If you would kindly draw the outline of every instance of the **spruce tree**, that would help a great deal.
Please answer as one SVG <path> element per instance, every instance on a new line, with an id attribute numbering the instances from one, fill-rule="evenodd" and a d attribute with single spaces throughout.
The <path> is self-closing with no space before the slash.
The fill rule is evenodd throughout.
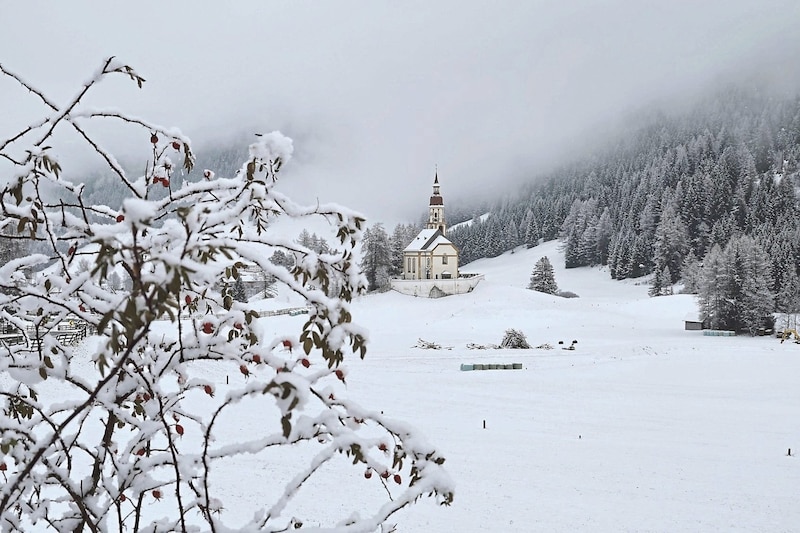
<path id="1" fill-rule="evenodd" d="M 771 275 L 766 254 L 761 246 L 748 236 L 736 236 L 728 243 L 723 252 L 717 244 L 705 257 L 699 299 L 701 314 L 711 328 L 755 333 L 771 315 L 775 306 L 774 296 L 771 291 Z"/>
<path id="2" fill-rule="evenodd" d="M 23 257 L 28 253 L 29 248 L 29 244 L 28 240 L 19 236 L 14 234 L 16 229 L 16 224 L 13 218 L 4 218 L 5 226 L 0 229 L 0 265 L 8 263 L 9 261 Z"/>
<path id="3" fill-rule="evenodd" d="M 699 293 L 702 275 L 702 267 L 699 261 L 691 250 L 682 263 L 680 272 L 683 285 L 682 293 L 695 294 Z"/>
<path id="4" fill-rule="evenodd" d="M 364 232 L 363 255 L 360 265 L 363 270 L 368 282 L 369 291 L 373 291 L 385 288 L 389 285 L 390 277 L 389 273 L 392 267 L 392 253 L 389 238 L 382 224 L 378 223 L 370 227 Z"/>
<path id="5" fill-rule="evenodd" d="M 395 277 L 401 274 L 403 270 L 403 251 L 411 242 L 419 231 L 417 227 L 412 224 L 397 224 L 394 229 L 389 239 L 389 243 L 391 262 L 388 272 L 389 277 Z"/>
<path id="6" fill-rule="evenodd" d="M 116 291 L 122 289 L 122 281 L 119 275 L 116 271 L 112 271 L 108 278 L 107 282 L 108 286 L 111 291 Z"/>
<path id="7" fill-rule="evenodd" d="M 776 310 L 784 315 L 781 326 L 785 328 L 791 328 L 796 326 L 796 316 L 800 311 L 800 280 L 792 262 L 788 262 L 783 267 L 779 273 L 778 291 L 776 295 Z"/>
<path id="8" fill-rule="evenodd" d="M 684 259 L 689 251 L 687 232 L 685 226 L 677 214 L 674 206 L 670 205 L 663 211 L 661 220 L 656 229 L 653 254 L 654 254 L 655 273 L 658 273 L 667 266 L 672 276 L 666 283 L 671 284 L 676 282 Z"/>
<path id="9" fill-rule="evenodd" d="M 247 296 L 245 287 L 241 277 L 237 277 L 235 281 L 231 290 L 231 295 L 235 301 L 240 302 L 247 302 Z"/>
<path id="10" fill-rule="evenodd" d="M 672 294 L 671 276 L 669 267 L 665 265 L 662 269 L 656 268 L 652 278 L 650 288 L 648 292 L 649 296 L 655 296 L 668 295 Z"/>
<path id="11" fill-rule="evenodd" d="M 729 329 L 729 318 L 731 314 L 729 302 L 726 292 L 729 274 L 726 268 L 723 253 L 718 244 L 714 245 L 703 259 L 703 267 L 698 295 L 698 301 L 701 317 L 709 329 L 718 330 Z"/>
<path id="12" fill-rule="evenodd" d="M 546 255 L 538 260 L 534 267 L 530 278 L 530 282 L 527 288 L 533 290 L 549 294 L 555 294 L 559 291 L 555 279 L 553 266 Z"/>

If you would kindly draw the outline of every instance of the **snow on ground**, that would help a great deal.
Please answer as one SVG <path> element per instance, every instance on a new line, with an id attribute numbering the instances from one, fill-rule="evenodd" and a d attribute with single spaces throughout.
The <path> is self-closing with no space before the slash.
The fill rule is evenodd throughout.
<path id="1" fill-rule="evenodd" d="M 800 346 L 773 338 L 707 337 L 683 329 L 683 317 L 696 307 L 692 296 L 649 297 L 643 280 L 613 281 L 601 268 L 564 269 L 557 243 L 546 244 L 465 265 L 463 271 L 484 273 L 486 277 L 472 293 L 432 300 L 387 293 L 360 297 L 353 305 L 354 320 L 369 329 L 370 345 L 366 360 L 348 359 L 348 395 L 369 408 L 411 423 L 445 454 L 448 469 L 456 484 L 455 501 L 450 508 L 439 507 L 427 498 L 395 515 L 399 533 L 617 531 L 800 531 L 800 424 Z M 301 467 L 288 451 L 230 459 L 230 470 L 214 471 L 229 523 L 245 520 L 276 497 L 276 482 L 289 480 Z M 344 459 L 314 477 L 290 516 L 340 517 L 358 504 L 364 516 L 377 507 L 385 493 L 375 478 L 369 481 Z M 276 414 L 251 408 L 245 402 L 217 437 L 224 442 L 275 430 Z M 559 288 L 577 293 L 581 298 L 566 299 L 525 290 L 535 261 L 545 254 L 552 260 Z M 532 346 L 551 344 L 555 349 L 505 350 L 469 350 L 467 344 L 499 344 L 506 328 L 521 329 Z M 193 374 L 214 383 L 219 395 L 245 379 L 237 371 L 210 364 L 197 368 Z M 282 315 L 259 320 L 266 333 L 297 335 L 307 317 Z M 523 370 L 459 371 L 462 363 L 522 363 Z M 257 303 L 270 308 L 294 307 L 299 303 L 282 293 L 277 300 Z M 443 350 L 425 350 L 414 347 L 420 338 L 443 345 Z M 561 350 L 577 339 L 575 351 Z"/>
<path id="2" fill-rule="evenodd" d="M 650 297 L 642 280 L 614 281 L 601 269 L 564 269 L 557 243 L 548 244 L 464 266 L 464 271 L 485 273 L 486 279 L 470 294 L 431 300 L 389 293 L 364 297 L 355 304 L 354 318 L 370 330 L 371 346 L 365 362 L 350 363 L 349 394 L 362 402 L 413 423 L 444 451 L 450 472 L 458 485 L 453 506 L 446 510 L 422 501 L 399 518 L 401 532 L 501 531 L 800 531 L 800 457 L 786 455 L 789 448 L 800 454 L 800 346 L 771 338 L 707 337 L 683 329 L 683 317 L 695 308 L 693 296 Z M 544 254 L 552 260 L 559 287 L 579 294 L 579 299 L 565 299 L 525 290 L 533 265 Z M 466 343 L 498 344 L 509 326 L 524 331 L 531 345 L 552 344 L 555 350 L 467 350 Z M 459 371 L 460 363 L 522 362 L 524 370 Z M 412 349 L 419 338 L 451 347 L 451 351 Z M 559 350 L 559 341 L 578 340 L 576 351 Z"/>
<path id="3" fill-rule="evenodd" d="M 461 222 L 449 227 L 451 228 L 448 229 L 452 230 L 460 228 L 467 226 L 471 226 L 473 222 L 473 219 L 472 219 Z M 478 218 L 481 223 L 485 222 L 489 217 L 491 213 L 486 212 L 478 217 Z"/>

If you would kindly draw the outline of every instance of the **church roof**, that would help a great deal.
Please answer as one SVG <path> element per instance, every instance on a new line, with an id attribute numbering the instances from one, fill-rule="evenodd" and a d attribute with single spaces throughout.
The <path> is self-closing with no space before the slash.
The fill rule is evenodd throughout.
<path id="1" fill-rule="evenodd" d="M 433 249 L 440 244 L 453 244 L 442 233 L 439 229 L 423 229 L 403 251 L 428 251 Z"/>

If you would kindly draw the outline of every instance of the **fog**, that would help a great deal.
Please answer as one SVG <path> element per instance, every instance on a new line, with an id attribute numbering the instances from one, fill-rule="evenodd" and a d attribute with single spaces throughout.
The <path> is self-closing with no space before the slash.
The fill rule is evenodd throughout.
<path id="1" fill-rule="evenodd" d="M 287 169 L 280 186 L 302 201 L 339 202 L 387 224 L 414 219 L 425 207 L 437 166 L 446 205 L 495 194 L 570 157 L 577 157 L 595 141 L 603 141 L 624 116 L 653 105 L 672 107 L 687 103 L 717 84 L 728 81 L 758 82 L 795 89 L 800 3 L 795 0 L 740 1 L 728 0 L 518 2 L 438 1 L 373 2 L 239 1 L 230 3 L 174 0 L 170 2 L 3 2 L 0 6 L 0 62 L 61 103 L 72 96 L 105 56 L 113 55 L 135 67 L 148 80 L 142 90 L 122 79 L 109 83 L 87 101 L 94 106 L 113 106 L 184 131 L 199 151 L 215 143 L 278 129 L 295 139 L 296 159 Z M 35 98 L 6 79 L 0 81 L 0 138 L 43 112 Z M 127 157 L 147 157 L 148 139 L 111 140 Z M 69 168 L 69 143 L 62 150 L 62 164 Z"/>

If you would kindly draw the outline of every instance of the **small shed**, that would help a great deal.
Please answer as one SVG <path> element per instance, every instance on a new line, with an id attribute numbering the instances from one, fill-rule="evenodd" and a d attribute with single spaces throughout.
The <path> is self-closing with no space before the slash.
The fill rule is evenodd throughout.
<path id="1" fill-rule="evenodd" d="M 702 320 L 697 313 L 690 313 L 686 315 L 684 320 L 685 324 L 685 330 L 698 331 L 704 329 Z"/>

